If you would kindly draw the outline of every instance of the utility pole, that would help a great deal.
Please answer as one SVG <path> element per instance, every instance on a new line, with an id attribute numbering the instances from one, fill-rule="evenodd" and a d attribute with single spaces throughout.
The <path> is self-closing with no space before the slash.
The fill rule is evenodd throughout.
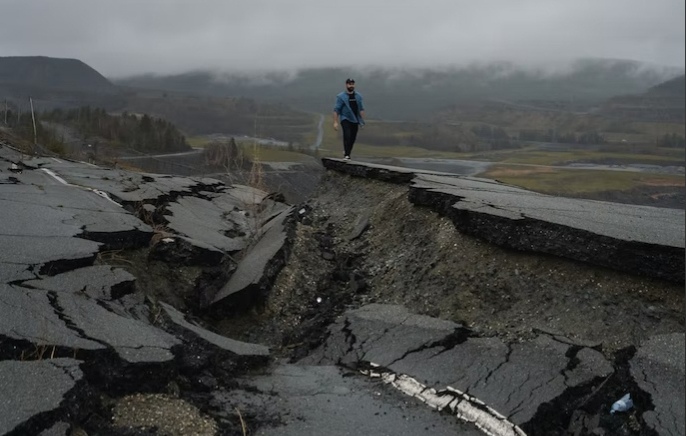
<path id="1" fill-rule="evenodd" d="M 4 124 L 7 125 L 7 115 L 8 107 L 7 100 L 5 97 L 5 105 L 4 120 Z"/>
<path id="2" fill-rule="evenodd" d="M 37 132 L 35 118 L 33 105 L 31 96 L 29 98 L 30 102 L 32 119 L 33 123 L 34 137 L 34 145 L 37 145 Z"/>

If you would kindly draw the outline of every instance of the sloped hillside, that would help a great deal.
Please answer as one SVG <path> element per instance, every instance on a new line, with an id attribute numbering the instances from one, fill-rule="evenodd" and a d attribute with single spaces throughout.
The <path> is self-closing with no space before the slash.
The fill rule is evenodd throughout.
<path id="1" fill-rule="evenodd" d="M 302 206 L 290 257 L 263 306 L 238 318 L 223 322 L 220 328 L 229 336 L 252 342 L 264 343 L 288 357 L 304 356 L 326 336 L 326 328 L 344 309 L 372 303 L 401 304 L 414 312 L 462 323 L 486 336 L 495 336 L 517 341 L 532 337 L 539 330 L 556 331 L 585 343 L 602 343 L 607 354 L 636 343 L 652 334 L 681 330 L 683 326 L 683 286 L 606 269 L 546 255 L 529 254 L 498 247 L 473 237 L 459 233 L 449 219 L 408 202 L 408 187 L 327 172 L 309 201 Z"/>
<path id="2" fill-rule="evenodd" d="M 237 96 L 282 102 L 306 111 L 330 112 L 335 94 L 341 91 L 346 77 L 355 77 L 359 91 L 367 98 L 370 117 L 387 120 L 427 120 L 432 113 L 445 107 L 490 99 L 521 100 L 573 101 L 578 104 L 597 104 L 613 96 L 639 93 L 682 71 L 648 66 L 634 61 L 606 59 L 581 59 L 566 70 L 553 73 L 525 68 L 507 63 L 498 63 L 444 69 L 324 68 L 307 69 L 291 74 L 276 71 L 258 75 L 200 72 L 168 76 L 149 75 L 120 79 L 115 83 L 136 88 L 160 89 L 218 96 Z"/>
<path id="3" fill-rule="evenodd" d="M 652 87 L 646 93 L 613 98 L 603 105 L 600 113 L 606 116 L 643 121 L 674 123 L 683 124 L 686 113 L 686 75 L 679 76 Z"/>
<path id="4" fill-rule="evenodd" d="M 681 102 L 686 95 L 686 75 L 681 75 L 679 76 L 655 86 L 650 89 L 646 94 L 657 97 L 662 96 L 673 98 L 681 97 Z"/>
<path id="5" fill-rule="evenodd" d="M 123 94 L 119 87 L 113 84 L 93 68 L 76 59 L 63 59 L 38 56 L 36 57 L 0 57 L 0 95 L 7 99 L 11 109 L 25 112 L 29 110 L 28 98 L 32 97 L 35 111 L 50 110 L 54 108 L 75 107 L 90 105 L 110 109 L 121 107 L 123 103 Z"/>
<path id="6" fill-rule="evenodd" d="M 0 84 L 5 86 L 30 87 L 63 91 L 85 91 L 99 93 L 111 93 L 118 92 L 118 88 L 97 71 L 81 61 L 76 59 L 63 59 L 38 56 L 36 57 L 0 57 Z"/>

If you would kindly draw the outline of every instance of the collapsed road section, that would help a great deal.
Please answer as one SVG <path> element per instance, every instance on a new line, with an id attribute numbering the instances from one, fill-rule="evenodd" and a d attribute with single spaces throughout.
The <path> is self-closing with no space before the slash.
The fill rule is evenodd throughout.
<path id="1" fill-rule="evenodd" d="M 684 210 L 669 209 L 548 196 L 490 180 L 373 164 L 352 162 L 338 159 L 322 159 L 325 167 L 356 176 L 400 183 L 410 183 L 409 200 L 414 204 L 426 206 L 451 219 L 459 231 L 477 236 L 500 246 L 526 251 L 545 253 L 626 271 L 683 283 L 685 271 L 684 249 L 685 245 L 684 222 Z"/>
<path id="2" fill-rule="evenodd" d="M 137 427 L 157 429 L 163 434 L 182 402 L 189 415 L 201 416 L 210 434 L 241 426 L 235 415 L 220 423 L 199 413 L 200 402 L 189 397 L 214 385 L 222 373 L 234 375 L 269 363 L 269 347 L 229 339 L 211 332 L 181 310 L 204 307 L 215 297 L 209 293 L 222 287 L 234 271 L 245 269 L 241 262 L 252 247 L 267 243 L 273 250 L 264 255 L 263 269 L 282 251 L 283 237 L 273 243 L 267 228 L 288 218 L 290 206 L 268 198 L 267 193 L 245 186 L 230 187 L 212 179 L 196 179 L 122 171 L 51 158 L 35 158 L 22 160 L 22 174 L 1 172 L 0 220 L 3 224 L 0 241 L 0 388 L 5 394 L 0 405 L 0 434 L 73 434 L 78 430 L 93 434 Z M 134 395 L 154 395 L 164 394 L 168 410 L 156 420 L 121 412 Z M 3 162 L 20 161 L 20 153 L 7 147 L 1 149 Z M 253 265 L 252 272 L 261 278 L 268 275 Z M 249 292 L 247 283 L 233 293 Z"/>
<path id="3" fill-rule="evenodd" d="M 459 185 L 456 178 L 327 159 L 323 162 L 338 172 L 326 175 L 314 197 L 301 205 L 288 205 L 278 196 L 244 185 L 228 185 L 215 179 L 153 174 L 105 168 L 60 159 L 24 156 L 6 145 L 0 149 L 0 389 L 7 394 L 0 401 L 0 435 L 136 434 L 387 435 L 684 434 L 684 335 L 673 290 L 678 287 L 669 249 L 683 253 L 683 234 L 662 223 L 669 237 L 661 240 L 647 232 L 624 246 L 614 242 L 623 236 L 609 232 L 598 238 L 602 247 L 649 261 L 656 251 L 639 249 L 645 244 L 665 247 L 663 273 L 650 276 L 650 270 L 624 271 L 594 255 L 598 246 L 561 253 L 542 244 L 556 235 L 601 235 L 594 227 L 575 233 L 571 228 L 585 222 L 567 202 L 560 216 L 545 215 L 539 203 L 508 205 L 486 196 L 482 185 Z M 630 392 L 635 406 L 627 412 L 609 413 L 613 402 Z M 501 220 L 530 222 L 522 227 Z M 579 328 L 585 318 L 590 331 Z"/>

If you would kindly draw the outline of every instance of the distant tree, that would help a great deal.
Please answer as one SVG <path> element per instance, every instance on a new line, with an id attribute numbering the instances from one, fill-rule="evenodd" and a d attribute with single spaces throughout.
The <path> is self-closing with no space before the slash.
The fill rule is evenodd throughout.
<path id="1" fill-rule="evenodd" d="M 671 134 L 666 134 L 659 138 L 656 144 L 661 147 L 676 148 L 686 148 L 686 139 L 684 136 L 674 133 Z"/>
<path id="2" fill-rule="evenodd" d="M 233 137 L 228 141 L 215 141 L 207 145 L 204 149 L 203 153 L 205 160 L 207 166 L 221 167 L 227 172 L 232 168 L 240 168 L 244 166 L 245 162 L 244 156 L 238 147 Z"/>
<path id="3" fill-rule="evenodd" d="M 55 110 L 41 114 L 40 119 L 66 124 L 77 130 L 83 137 L 96 136 L 142 151 L 178 151 L 190 149 L 185 138 L 174 125 L 165 120 L 154 118 L 146 114 L 140 117 L 125 112 L 118 116 L 110 115 L 103 109 L 86 106 L 67 111 L 61 110 Z"/>
<path id="4" fill-rule="evenodd" d="M 594 132 L 586 132 L 579 135 L 578 139 L 578 143 L 583 144 L 602 144 L 606 143 L 604 136 L 598 132 L 592 131 Z"/>

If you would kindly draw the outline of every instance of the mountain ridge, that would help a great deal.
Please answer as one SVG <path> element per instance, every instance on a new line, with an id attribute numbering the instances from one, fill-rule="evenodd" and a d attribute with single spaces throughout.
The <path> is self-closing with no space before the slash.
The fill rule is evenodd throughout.
<path id="1" fill-rule="evenodd" d="M 352 77 L 357 80 L 359 90 L 372 105 L 367 115 L 373 118 L 389 120 L 427 120 L 433 112 L 448 106 L 492 99 L 519 100 L 560 100 L 588 106 L 595 105 L 615 96 L 640 93 L 679 74 L 683 74 L 683 70 L 669 67 L 658 67 L 634 61 L 585 59 L 574 64 L 572 69 L 555 73 L 529 70 L 506 63 L 496 63 L 465 68 L 420 69 L 362 68 L 330 68 L 304 69 L 294 73 L 279 71 L 265 72 L 250 76 L 244 73 L 221 73 L 209 71 L 197 71 L 167 76 L 145 75 L 115 80 L 114 83 L 134 88 L 145 88 L 188 93 L 201 93 L 227 97 L 243 97 L 284 102 L 300 110 L 329 113 L 333 106 L 333 97 L 342 89 L 345 78 Z"/>
<path id="2" fill-rule="evenodd" d="M 605 116 L 617 118 L 634 119 L 645 121 L 676 123 L 683 124 L 686 114 L 686 76 L 683 74 L 653 86 L 642 93 L 619 96 L 609 99 L 602 105 L 599 113 Z"/>
<path id="3" fill-rule="evenodd" d="M 0 84 L 13 84 L 46 88 L 69 89 L 79 91 L 110 93 L 118 91 L 118 87 L 111 82 L 95 69 L 78 59 L 64 58 L 54 58 L 42 56 L 32 56 L 22 57 L 17 56 L 13 57 L 0 57 Z"/>
<path id="4" fill-rule="evenodd" d="M 111 82 L 95 69 L 78 59 L 60 58 L 54 58 L 42 56 L 15 56 L 11 57 L 0 57 L 0 95 L 17 110 L 28 110 L 28 101 L 30 97 L 37 110 L 48 110 L 60 107 L 75 107 L 89 105 L 111 109 L 122 105 L 122 89 Z"/>

